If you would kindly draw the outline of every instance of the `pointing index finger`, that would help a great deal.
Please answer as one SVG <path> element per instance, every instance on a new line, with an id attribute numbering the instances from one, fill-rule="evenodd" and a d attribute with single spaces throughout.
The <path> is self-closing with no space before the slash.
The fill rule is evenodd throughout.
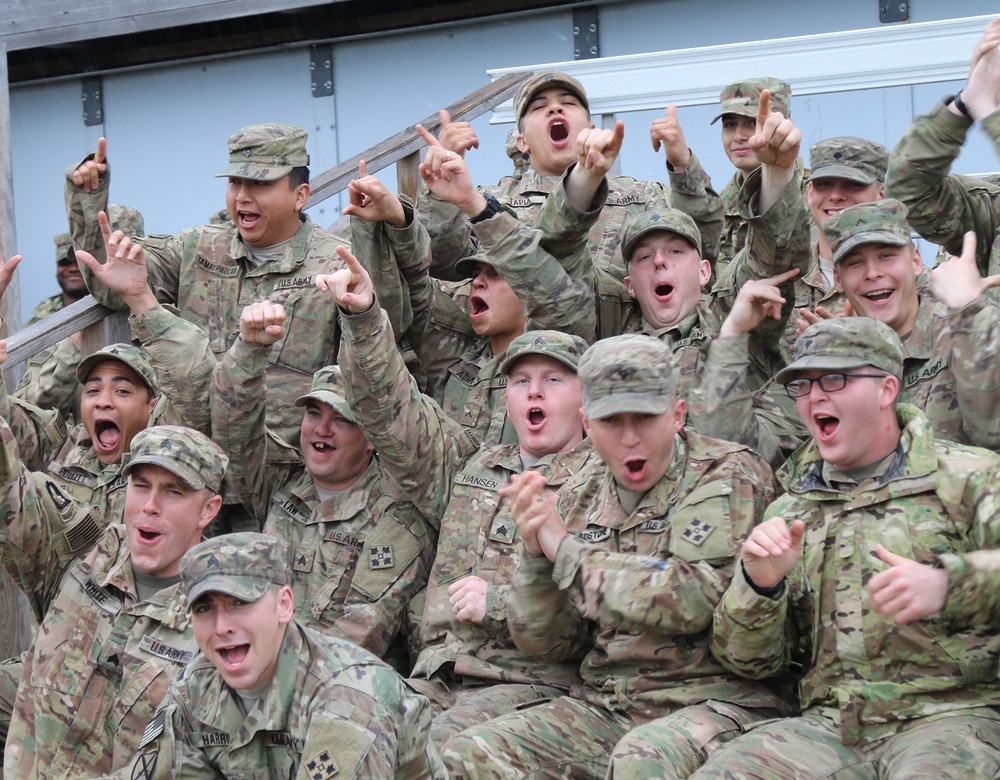
<path id="1" fill-rule="evenodd" d="M 367 166 L 365 160 L 361 159 L 359 165 L 359 177 L 363 178 L 368 176 Z"/>
<path id="2" fill-rule="evenodd" d="M 99 138 L 94 160 L 98 163 L 102 163 L 105 162 L 106 156 L 106 149 L 107 143 L 106 138 L 102 136 L 103 137 Z"/>
<path id="3" fill-rule="evenodd" d="M 419 123 L 414 126 L 416 130 L 430 147 L 442 147 L 442 145 L 437 138 Z"/>
<path id="4" fill-rule="evenodd" d="M 771 112 L 771 91 L 766 89 L 761 92 L 759 100 L 759 104 L 757 116 L 757 132 L 761 133 L 768 118 Z"/>

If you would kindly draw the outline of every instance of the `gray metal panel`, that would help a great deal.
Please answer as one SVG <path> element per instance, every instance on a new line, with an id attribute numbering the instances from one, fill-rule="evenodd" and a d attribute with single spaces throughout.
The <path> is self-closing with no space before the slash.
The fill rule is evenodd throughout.
<path id="1" fill-rule="evenodd" d="M 751 4 L 740 0 L 644 0 L 640 2 L 611 3 L 601 6 L 600 29 L 602 57 L 669 50 L 876 27 L 880 26 L 877 0 L 839 0 L 835 2 L 803 2 L 799 0 L 765 0 Z M 923 2 L 910 4 L 910 22 L 922 22 L 980 15 L 996 9 L 996 5 L 978 0 L 955 0 L 947 3 Z M 550 58 L 533 61 L 555 61 Z"/>
<path id="2" fill-rule="evenodd" d="M 523 62 L 550 61 L 573 57 L 572 18 L 570 10 L 431 30 L 422 30 L 381 38 L 347 42 L 335 46 L 335 87 L 340 124 L 340 159 L 345 159 L 486 84 L 486 68 L 513 66 Z M 512 171 L 512 164 L 503 151 L 509 127 L 492 126 L 485 115 L 472 123 L 480 139 L 480 150 L 473 150 L 467 157 L 474 182 L 491 184 Z M 378 175 L 394 191 L 396 178 L 394 166 Z"/>
<path id="3" fill-rule="evenodd" d="M 123 0 L 94 0 L 69 4 L 64 0 L 13 0 L 5 4 L 3 18 L 0 22 L 0 35 L 13 50 L 121 35 L 142 31 L 248 16 L 264 13 L 328 4 L 332 0 L 136 0 L 130 3 Z"/>

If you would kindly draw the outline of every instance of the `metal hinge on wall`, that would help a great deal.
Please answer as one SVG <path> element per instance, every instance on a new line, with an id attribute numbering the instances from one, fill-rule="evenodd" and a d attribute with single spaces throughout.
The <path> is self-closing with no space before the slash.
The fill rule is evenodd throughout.
<path id="1" fill-rule="evenodd" d="M 310 69 L 311 89 L 313 97 L 324 97 L 333 95 L 333 51 L 331 43 L 323 45 L 314 45 L 310 47 Z"/>
<path id="2" fill-rule="evenodd" d="M 879 14 L 880 22 L 885 23 L 908 21 L 909 13 L 909 4 L 908 0 L 879 0 Z"/>
<path id="3" fill-rule="evenodd" d="M 573 15 L 574 55 L 576 60 L 596 58 L 600 56 L 598 14 L 597 7 L 574 8 Z"/>
<path id="4" fill-rule="evenodd" d="M 86 77 L 82 79 L 82 88 L 83 118 L 85 126 L 93 126 L 102 124 L 104 119 L 103 110 L 103 93 L 102 78 L 98 77 Z"/>

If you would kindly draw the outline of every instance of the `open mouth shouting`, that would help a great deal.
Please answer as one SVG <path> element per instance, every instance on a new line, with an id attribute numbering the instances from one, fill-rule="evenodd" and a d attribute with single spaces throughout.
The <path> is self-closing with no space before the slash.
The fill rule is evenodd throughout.
<path id="1" fill-rule="evenodd" d="M 162 538 L 163 534 L 151 528 L 139 526 L 136 526 L 136 537 L 139 542 L 150 545 L 155 544 L 158 540 Z"/>
<path id="2" fill-rule="evenodd" d="M 820 442 L 825 443 L 830 441 L 834 436 L 840 424 L 839 418 L 822 413 L 814 414 L 813 418 L 816 428 L 817 436 Z"/>
<path id="3" fill-rule="evenodd" d="M 634 457 L 626 459 L 624 463 L 624 470 L 626 479 L 631 482 L 640 483 L 645 478 L 647 470 L 647 459 Z"/>
<path id="4" fill-rule="evenodd" d="M 227 671 L 239 671 L 246 661 L 250 650 L 250 644 L 243 643 L 216 647 L 216 651 L 223 665 Z"/>
<path id="5" fill-rule="evenodd" d="M 542 428 L 546 419 L 546 414 L 540 407 L 533 407 L 528 410 L 527 419 L 528 431 L 536 431 Z"/>
<path id="6" fill-rule="evenodd" d="M 657 298 L 661 300 L 666 300 L 672 295 L 674 288 L 672 284 L 666 283 L 660 283 L 655 286 L 654 291 Z"/>
<path id="7" fill-rule="evenodd" d="M 240 228 L 251 229 L 260 221 L 260 214 L 246 211 L 238 211 L 238 222 Z"/>
<path id="8" fill-rule="evenodd" d="M 549 138 L 557 147 L 561 147 L 567 145 L 569 140 L 569 127 L 565 120 L 556 118 L 549 123 Z"/>
<path id="9" fill-rule="evenodd" d="M 110 420 L 96 420 L 94 424 L 94 438 L 93 447 L 99 452 L 107 454 L 111 454 L 116 453 L 121 442 L 121 430 L 117 423 Z"/>

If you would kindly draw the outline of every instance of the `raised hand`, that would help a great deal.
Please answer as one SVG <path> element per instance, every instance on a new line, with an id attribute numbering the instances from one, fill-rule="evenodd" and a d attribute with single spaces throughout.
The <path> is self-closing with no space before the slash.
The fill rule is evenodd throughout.
<path id="1" fill-rule="evenodd" d="M 800 557 L 805 529 L 804 523 L 800 520 L 793 520 L 789 526 L 781 516 L 775 516 L 754 527 L 742 548 L 741 559 L 747 574 L 755 585 L 761 588 L 774 587 L 783 581 Z"/>
<path id="2" fill-rule="evenodd" d="M 315 280 L 316 286 L 322 291 L 329 293 L 331 297 L 341 308 L 353 313 L 360 313 L 370 309 L 374 301 L 374 290 L 370 276 L 353 254 L 343 246 L 338 246 L 336 250 L 346 267 L 331 274 L 319 274 Z"/>
<path id="3" fill-rule="evenodd" d="M 470 123 L 466 122 L 452 122 L 449 112 L 443 109 L 439 111 L 440 123 L 440 132 L 438 138 L 441 145 L 445 148 L 464 158 L 465 152 L 474 148 L 479 149 L 479 140 Z"/>
<path id="4" fill-rule="evenodd" d="M 74 171 L 72 178 L 75 185 L 89 192 L 98 188 L 99 184 L 99 176 L 107 170 L 106 158 L 107 138 L 101 137 L 98 142 L 97 148 L 93 158 L 85 161 Z"/>
<path id="5" fill-rule="evenodd" d="M 801 143 L 801 132 L 791 121 L 780 113 L 771 111 L 771 94 L 769 90 L 763 90 L 760 96 L 757 119 L 757 134 L 750 139 L 750 146 L 761 165 L 769 165 L 781 168 L 793 168 L 799 155 Z"/>
<path id="6" fill-rule="evenodd" d="M 246 343 L 269 346 L 282 338 L 285 332 L 284 323 L 286 319 L 286 313 L 283 305 L 265 300 L 256 302 L 246 307 L 241 314 L 240 325 L 240 339 Z"/>
<path id="7" fill-rule="evenodd" d="M 103 211 L 98 214 L 99 223 L 106 249 L 107 260 L 103 265 L 87 252 L 80 250 L 76 252 L 77 260 L 87 266 L 98 280 L 108 288 L 122 297 L 135 315 L 157 304 L 156 300 L 149 286 L 145 254 L 142 246 L 120 230 L 112 231 L 107 215 Z"/>
<path id="8" fill-rule="evenodd" d="M 671 104 L 666 108 L 665 115 L 654 120 L 650 129 L 651 142 L 654 152 L 658 152 L 663 145 L 668 163 L 677 171 L 683 171 L 690 162 L 691 153 L 686 141 L 682 128 L 677 118 L 677 105 Z"/>
<path id="9" fill-rule="evenodd" d="M 969 231 L 963 235 L 963 247 L 960 256 L 950 256 L 947 260 L 931 271 L 931 287 L 933 294 L 950 308 L 957 309 L 963 307 L 985 293 L 989 289 L 1000 286 L 1000 274 L 983 278 L 976 259 L 977 238 L 975 232 Z"/>
<path id="10" fill-rule="evenodd" d="M 780 320 L 785 298 L 781 295 L 780 286 L 795 277 L 799 271 L 796 267 L 781 274 L 763 279 L 752 279 L 746 282 L 740 290 L 729 313 L 720 330 L 720 337 L 748 333 L 768 318 Z"/>
<path id="11" fill-rule="evenodd" d="M 365 161 L 361 160 L 359 166 L 359 178 L 348 183 L 349 204 L 342 210 L 345 215 L 356 216 L 368 222 L 384 221 L 398 228 L 406 227 L 405 211 L 399 198 L 387 188 L 377 177 L 368 174 Z"/>

